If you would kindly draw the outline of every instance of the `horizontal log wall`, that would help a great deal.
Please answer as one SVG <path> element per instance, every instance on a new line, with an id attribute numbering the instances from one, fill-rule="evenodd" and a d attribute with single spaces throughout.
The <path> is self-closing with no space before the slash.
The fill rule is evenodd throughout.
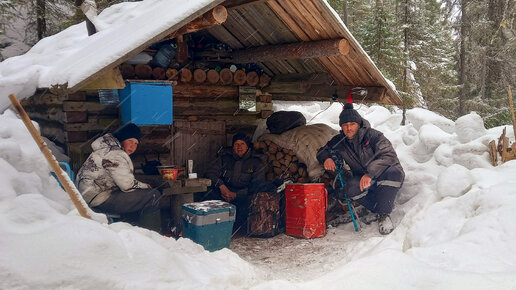
<path id="1" fill-rule="evenodd" d="M 71 164 L 73 169 L 76 173 L 91 151 L 91 143 L 102 134 L 113 131 L 120 126 L 119 108 L 115 106 L 104 106 L 100 104 L 98 93 L 94 91 L 82 91 L 72 94 L 54 94 L 47 91 L 36 93 L 33 97 L 23 100 L 22 103 L 32 119 L 40 124 L 41 134 L 63 148 L 72 159 Z M 241 131 L 252 134 L 258 123 L 272 113 L 272 97 L 268 95 L 257 96 L 257 112 L 244 112 L 239 110 L 238 86 L 180 84 L 173 87 L 173 115 L 174 121 L 182 120 L 190 122 L 203 121 L 224 121 L 226 125 L 226 138 L 229 143 L 233 134 Z M 162 164 L 171 164 L 175 160 L 171 154 L 174 135 L 172 126 L 149 126 L 141 127 L 142 133 L 142 141 L 137 151 L 132 158 L 136 169 L 146 160 L 155 160 L 159 156 Z"/>
<path id="2" fill-rule="evenodd" d="M 66 153 L 71 159 L 71 166 L 76 173 L 91 151 L 91 144 L 94 140 L 105 133 L 113 131 L 121 125 L 118 106 L 101 106 L 97 91 L 83 91 L 68 95 L 61 95 L 48 92 L 37 92 L 33 97 L 23 100 L 22 103 L 32 120 L 38 122 L 42 135 L 46 137 L 64 149 Z M 170 159 L 170 140 L 170 126 L 154 126 L 150 127 L 142 127 L 142 142 L 133 159 L 137 168 L 144 160 L 143 154 L 147 154 L 150 158 L 158 152 L 165 163 Z"/>

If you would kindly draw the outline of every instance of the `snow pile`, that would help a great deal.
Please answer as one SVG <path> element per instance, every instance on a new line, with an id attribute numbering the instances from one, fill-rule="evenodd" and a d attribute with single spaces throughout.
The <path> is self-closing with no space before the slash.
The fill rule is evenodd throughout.
<path id="1" fill-rule="evenodd" d="M 498 138 L 503 128 L 484 129 L 481 121 L 474 112 L 454 122 L 426 110 L 416 109 L 407 111 L 408 121 L 403 127 L 399 123 L 402 114 L 377 106 L 356 105 L 357 110 L 392 141 L 407 175 L 392 216 L 397 228 L 389 236 L 380 236 L 376 223 L 364 226 L 362 232 L 354 233 L 352 223 L 330 228 L 326 237 L 312 240 L 303 240 L 282 235 L 269 239 L 232 240 L 231 248 L 209 253 L 187 239 L 174 240 L 124 223 L 105 224 L 79 217 L 66 195 L 50 175 L 45 161 L 20 120 L 9 110 L 0 115 L 0 179 L 3 189 L 0 193 L 0 288 L 80 288 L 125 289 L 187 288 L 324 289 L 352 288 L 357 289 L 508 289 L 516 287 L 516 194 L 516 160 L 496 167 L 491 166 L 487 151 L 488 141 Z M 307 119 L 335 127 L 342 104 L 314 103 L 307 107 L 297 106 Z M 295 109 L 287 104 L 275 104 L 276 109 Z"/>
<path id="2" fill-rule="evenodd" d="M 255 272 L 249 264 L 227 249 L 212 253 L 207 252 L 200 246 L 187 239 L 176 240 L 164 237 L 154 232 L 121 223 L 109 225 L 80 217 L 67 195 L 59 186 L 55 178 L 50 176 L 49 166 L 21 120 L 8 110 L 0 116 L 0 182 L 3 188 L 0 192 L 0 247 L 2 251 L 0 258 L 0 289 L 53 289 L 61 287 L 79 289 L 115 289 L 130 288 L 135 289 L 180 288 L 186 285 L 190 288 L 204 288 L 208 286 L 218 288 L 247 288 L 255 279 Z"/>

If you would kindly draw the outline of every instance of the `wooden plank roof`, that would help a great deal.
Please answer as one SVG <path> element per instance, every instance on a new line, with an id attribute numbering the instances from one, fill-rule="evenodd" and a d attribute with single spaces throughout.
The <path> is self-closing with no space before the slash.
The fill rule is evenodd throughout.
<path id="1" fill-rule="evenodd" d="M 274 78 L 271 86 L 264 88 L 273 94 L 277 99 L 308 100 L 330 100 L 331 95 L 336 93 L 341 97 L 345 97 L 352 88 L 366 87 L 368 92 L 356 101 L 373 102 L 400 105 L 401 100 L 392 84 L 384 77 L 325 0 L 200 0 L 188 2 L 172 12 L 167 12 L 169 7 L 183 2 L 179 0 L 146 0 L 148 1 L 121 3 L 106 13 L 101 13 L 98 18 L 111 25 L 96 34 L 88 37 L 83 23 L 71 27 L 53 36 L 45 38 L 25 55 L 4 61 L 0 66 L 6 68 L 23 65 L 29 59 L 36 68 L 27 80 L 37 80 L 37 88 L 43 88 L 64 86 L 69 91 L 76 91 L 120 65 L 152 44 L 168 37 L 196 18 L 219 4 L 226 7 L 228 15 L 224 23 L 200 32 L 210 34 L 219 41 L 227 44 L 234 50 L 244 50 L 248 48 L 320 41 L 345 39 L 349 44 L 349 53 L 340 55 L 309 58 L 269 59 L 257 63 L 265 72 Z M 287 85 L 297 89 L 298 95 L 292 96 L 282 87 L 274 84 L 278 78 L 285 80 Z M 119 11 L 130 11 L 134 9 L 141 11 L 137 19 Z M 30 95 L 29 89 L 20 89 L 20 94 Z M 49 65 L 48 59 L 57 60 Z M 10 88 L 7 83 L 4 88 Z M 297 77 L 296 82 L 291 81 Z"/>
<path id="2" fill-rule="evenodd" d="M 229 0 L 222 3 L 228 10 L 228 17 L 225 23 L 208 29 L 209 33 L 220 41 L 225 43 L 237 50 L 260 46 L 343 38 L 347 39 L 350 45 L 350 52 L 345 55 L 322 57 L 314 59 L 281 59 L 259 63 L 263 70 L 273 76 L 287 74 L 328 73 L 335 83 L 332 85 L 351 87 L 368 87 L 384 91 L 378 99 L 372 100 L 366 98 L 362 101 L 374 101 L 382 103 L 401 105 L 401 100 L 392 84 L 386 79 L 347 29 L 340 19 L 324 0 L 257 0 L 253 1 Z M 347 92 L 339 90 L 339 97 Z"/>

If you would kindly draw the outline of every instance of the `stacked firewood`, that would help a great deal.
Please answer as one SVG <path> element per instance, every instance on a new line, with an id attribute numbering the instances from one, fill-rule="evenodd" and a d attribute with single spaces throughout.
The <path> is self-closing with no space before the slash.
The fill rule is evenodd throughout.
<path id="1" fill-rule="evenodd" d="M 125 63 L 120 66 L 120 68 L 122 75 L 125 79 L 164 80 L 176 81 L 184 83 L 191 83 L 189 82 L 200 84 L 204 83 L 213 85 L 217 84 L 228 85 L 236 84 L 237 85 L 244 85 L 265 87 L 270 84 L 271 78 L 266 74 L 259 75 L 256 71 L 247 71 L 240 69 L 233 72 L 228 68 L 224 68 L 220 70 L 198 68 L 192 71 L 190 68 L 183 68 L 179 70 L 172 68 L 165 69 L 160 67 L 154 67 L 154 68 L 147 64 L 140 64 L 134 65 Z"/>
<path id="2" fill-rule="evenodd" d="M 294 151 L 286 148 L 283 148 L 274 143 L 269 140 L 254 143 L 254 148 L 258 150 L 262 150 L 264 154 L 268 157 L 269 170 L 266 174 L 267 180 L 284 179 L 291 178 L 297 183 L 305 183 L 309 182 L 309 179 L 306 165 L 300 162 Z"/>

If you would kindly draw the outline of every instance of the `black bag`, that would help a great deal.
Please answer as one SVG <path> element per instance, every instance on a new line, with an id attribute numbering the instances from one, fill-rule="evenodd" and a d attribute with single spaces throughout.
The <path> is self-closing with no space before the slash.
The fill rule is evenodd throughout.
<path id="1" fill-rule="evenodd" d="M 142 171 L 147 175 L 158 175 L 160 174 L 158 169 L 157 167 L 162 165 L 160 161 L 159 154 L 158 152 L 157 155 L 157 160 L 147 160 L 147 158 L 145 154 L 144 155 L 145 163 L 143 164 L 141 164 Z"/>
<path id="2" fill-rule="evenodd" d="M 300 126 L 306 125 L 306 120 L 303 114 L 297 111 L 277 111 L 267 118 L 266 123 L 268 130 L 273 134 L 280 134 L 284 132 Z"/>
<path id="3" fill-rule="evenodd" d="M 282 219 L 284 217 L 282 214 L 281 205 L 282 193 L 279 193 L 275 192 L 260 192 L 251 196 L 248 219 L 248 236 L 265 237 L 272 237 L 284 231 Z"/>

